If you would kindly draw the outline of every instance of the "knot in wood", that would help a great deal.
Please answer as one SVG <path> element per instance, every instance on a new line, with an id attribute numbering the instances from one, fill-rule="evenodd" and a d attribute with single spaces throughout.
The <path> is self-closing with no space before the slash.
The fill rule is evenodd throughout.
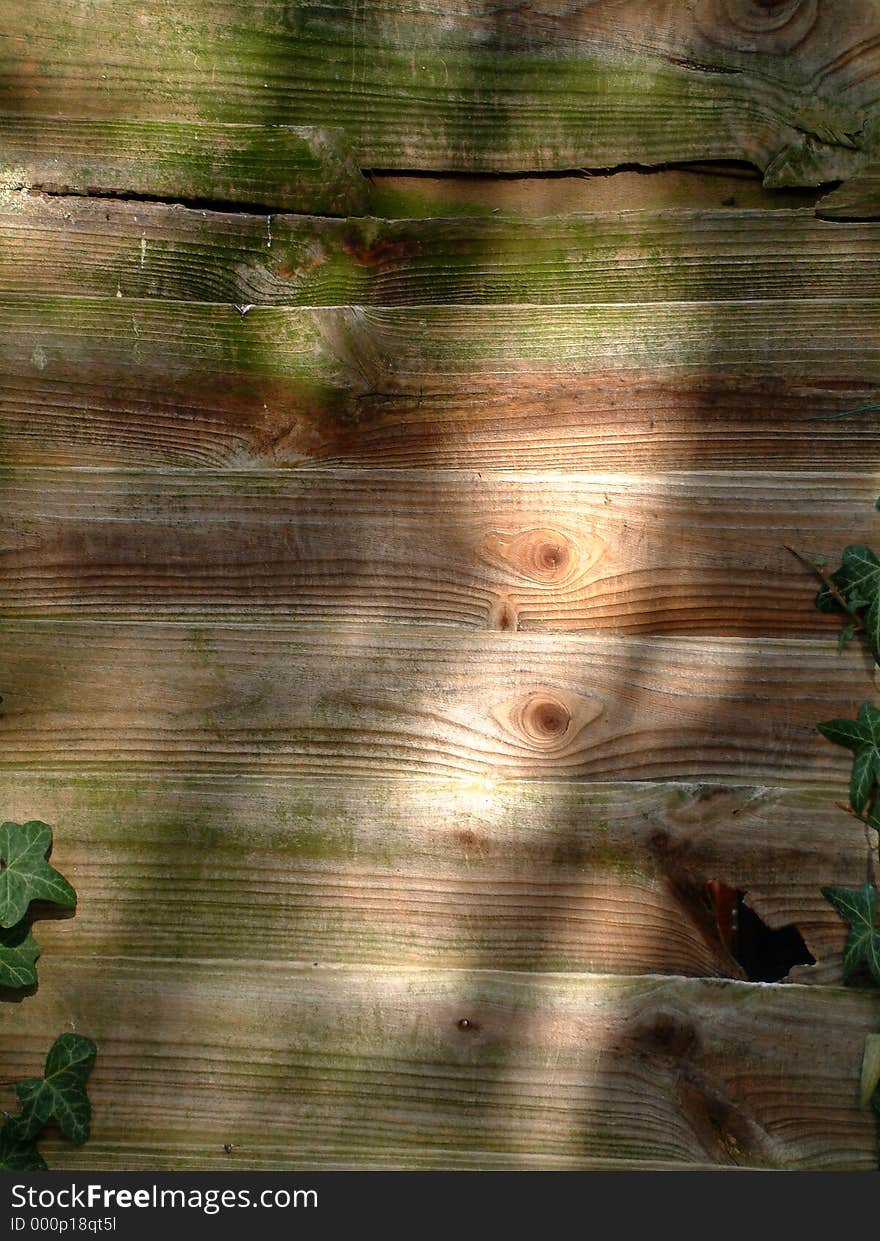
<path id="1" fill-rule="evenodd" d="M 810 34 L 818 19 L 818 0 L 698 0 L 696 11 L 697 23 L 702 34 L 712 43 L 735 51 L 748 52 L 785 53 L 794 49 Z"/>
<path id="2" fill-rule="evenodd" d="M 520 713 L 520 722 L 524 734 L 538 744 L 553 744 L 563 737 L 571 725 L 572 715 L 566 704 L 559 699 L 546 694 L 539 693 L 529 697 L 522 705 Z"/>
<path id="3" fill-rule="evenodd" d="M 699 1037 L 693 1022 L 677 1013 L 660 1010 L 637 1028 L 636 1037 L 639 1047 L 646 1052 L 661 1058 L 680 1059 L 693 1054 L 699 1048 Z"/>
<path id="4" fill-rule="evenodd" d="M 579 736 L 583 729 L 604 714 L 605 706 L 601 700 L 551 687 L 539 687 L 522 697 L 494 708 L 492 714 L 505 731 L 508 740 L 517 747 L 535 754 L 553 754 L 555 758 L 577 751 Z"/>
<path id="5" fill-rule="evenodd" d="M 583 558 L 573 538 L 559 530 L 541 527 L 523 530 L 512 534 L 495 532 L 489 535 L 484 544 L 484 551 L 491 560 L 513 570 L 519 576 L 540 584 L 558 584 L 574 576 L 582 567 L 581 562 Z"/>

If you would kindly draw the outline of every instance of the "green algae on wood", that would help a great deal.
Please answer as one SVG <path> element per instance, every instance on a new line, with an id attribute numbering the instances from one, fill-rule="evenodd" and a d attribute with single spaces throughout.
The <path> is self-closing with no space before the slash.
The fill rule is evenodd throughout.
<path id="1" fill-rule="evenodd" d="M 5 115 L 0 116 L 0 185 L 3 189 L 34 188 L 58 193 L 143 195 L 148 197 L 246 204 L 331 215 L 362 213 L 367 203 L 367 187 L 342 130 L 298 126 L 94 118 L 76 120 Z"/>
<path id="2" fill-rule="evenodd" d="M 535 219 L 487 217 L 399 221 L 363 217 L 333 220 L 285 215 L 232 214 L 156 204 L 19 197 L 0 213 L 0 291 L 223 302 L 247 306 L 296 306 L 546 303 L 697 301 L 835 296 L 863 298 L 880 294 L 878 241 L 870 224 L 835 225 L 817 219 L 811 210 L 618 212 Z"/>
<path id="3" fill-rule="evenodd" d="M 228 961 L 245 955 L 270 960 L 473 966 L 689 974 L 736 973 L 705 910 L 705 887 L 712 878 L 748 894 L 749 903 L 771 927 L 798 925 L 818 963 L 796 972 L 798 982 L 839 982 L 842 927 L 818 890 L 823 882 L 854 883 L 864 863 L 863 829 L 831 804 L 829 789 L 684 784 L 469 781 L 400 782 L 303 778 L 295 783 L 251 772 L 238 778 L 175 775 L 152 777 L 17 774 L 0 776 L 0 800 L 11 815 L 37 811 L 65 828 L 57 861 L 76 878 L 81 898 L 74 936 L 68 924 L 43 924 L 48 953 Z M 234 892 L 236 918 L 216 894 Z M 411 934 L 401 943 L 398 926 L 405 916 Z M 159 905 L 150 897 L 158 888 L 167 896 Z"/>
<path id="4" fill-rule="evenodd" d="M 782 468 L 825 469 L 831 459 L 847 470 L 862 470 L 880 427 L 857 420 L 830 423 L 819 418 L 873 400 L 880 380 L 880 299 L 811 298 L 538 306 L 298 307 L 210 305 L 145 298 L 11 295 L 0 298 L 0 450 L 9 464 L 245 467 L 326 463 L 552 469 Z"/>
<path id="5" fill-rule="evenodd" d="M 290 1167 L 292 1150 L 298 1166 L 582 1168 L 605 1164 L 868 1170 L 877 1166 L 875 1120 L 858 1106 L 858 1071 L 864 1039 L 880 1022 L 880 996 L 828 988 L 772 987 L 730 981 L 456 969 L 385 969 L 244 962 L 197 967 L 189 961 L 98 961 L 68 959 L 47 964 L 40 989 L 1 1037 L 3 1061 L 12 1075 L 24 1069 L 49 1027 L 87 1026 L 103 1050 L 90 1083 L 95 1115 L 100 1118 L 85 1156 L 47 1146 L 54 1167 L 124 1168 L 146 1161 L 151 1166 L 217 1167 L 224 1143 L 236 1143 L 248 1168 Z M 139 1089 L 132 1091 L 130 1065 L 139 1065 Z"/>
<path id="6" fill-rule="evenodd" d="M 586 5 L 571 13 L 541 3 L 480 9 L 467 2 L 439 9 L 425 0 L 392 0 L 386 5 L 272 1 L 252 11 L 246 26 L 237 5 L 196 0 L 183 14 L 154 0 L 105 0 L 98 20 L 71 1 L 35 0 L 14 22 L 19 37 L 6 55 L 7 105 L 26 115 L 269 125 L 330 125 L 345 128 L 363 167 L 479 171 L 547 170 L 706 159 L 745 159 L 761 169 L 810 144 L 806 183 L 856 172 L 873 140 L 870 121 L 876 112 L 871 45 L 863 37 L 877 17 L 868 0 L 848 0 L 808 6 L 781 22 L 775 8 L 750 5 L 744 19 L 737 6 L 657 4 L 655 0 Z M 103 57 L 108 30 L 112 30 L 113 63 Z M 94 90 L 95 62 L 101 66 L 100 90 Z"/>

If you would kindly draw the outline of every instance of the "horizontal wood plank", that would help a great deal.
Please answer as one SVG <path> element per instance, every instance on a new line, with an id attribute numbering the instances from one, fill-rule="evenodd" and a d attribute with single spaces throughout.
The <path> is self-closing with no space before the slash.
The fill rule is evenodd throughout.
<path id="1" fill-rule="evenodd" d="M 817 219 L 812 210 L 623 212 L 531 220 L 490 217 L 420 220 L 328 219 L 207 212 L 155 204 L 22 196 L 0 213 L 0 292 L 173 299 L 257 305 L 415 305 L 435 303 L 567 303 L 839 297 L 876 297 L 880 292 L 880 230 L 870 224 L 839 224 Z"/>
<path id="2" fill-rule="evenodd" d="M 10 464 L 222 465 L 244 467 L 323 463 L 611 469 L 755 468 L 860 469 L 880 455 L 880 423 L 874 418 L 821 420 L 873 398 L 880 383 L 880 300 L 784 300 L 538 307 L 290 308 L 214 306 L 139 299 L 6 296 L 0 303 L 0 451 Z"/>
<path id="3" fill-rule="evenodd" d="M 365 211 L 368 188 L 342 131 L 322 127 L 226 123 L 206 124 L 135 120 L 27 118 L 0 115 L 0 183 L 8 199 L 10 190 L 32 187 L 63 194 L 140 194 L 182 200 L 207 200 L 339 216 Z"/>
<path id="4" fill-rule="evenodd" d="M 863 882 L 869 846 L 862 826 L 835 806 L 841 790 L 691 784 L 385 781 L 288 781 L 270 777 L 140 779 L 19 774 L 0 776 L 2 816 L 17 822 L 40 818 L 54 827 L 53 861 L 79 892 L 76 918 L 38 922 L 36 933 L 46 962 L 69 956 L 314 962 L 743 977 L 721 939 L 706 893 L 713 880 L 745 894 L 749 906 L 773 929 L 796 925 L 817 964 L 794 967 L 790 977 L 799 982 L 840 982 L 845 926 L 819 892 L 825 883 L 854 887 Z"/>
<path id="5" fill-rule="evenodd" d="M 503 177 L 477 177 L 460 174 L 433 175 L 425 173 L 372 173 L 370 177 L 370 213 L 387 219 L 457 217 L 503 213 L 539 217 L 588 212 L 720 209 L 775 209 L 812 208 L 828 189 L 786 187 L 776 190 L 765 188 L 758 170 L 744 164 L 702 163 L 655 167 L 620 168 L 596 172 L 581 171 L 549 175 L 509 174 Z"/>
<path id="6" fill-rule="evenodd" d="M 574 1168 L 600 1164 L 868 1170 L 876 1167 L 876 1122 L 858 1103 L 859 1071 L 865 1037 L 879 1028 L 880 996 L 838 989 L 755 986 L 736 982 L 464 971 L 321 969 L 257 962 L 225 966 L 194 961 L 143 963 L 109 960 L 47 962 L 39 991 L 5 1023 L 0 1038 L 6 1075 L 33 1075 L 54 1032 L 73 1029 L 96 1040 L 99 1052 L 90 1087 L 94 1107 L 93 1136 L 83 1148 L 52 1141 L 44 1146 L 54 1168 L 277 1168 L 335 1166 Z"/>
<path id="7" fill-rule="evenodd" d="M 9 135 L 18 116 L 28 128 L 41 117 L 100 120 L 191 121 L 193 164 L 211 158 L 198 124 L 240 122 L 265 126 L 330 124 L 348 131 L 361 164 L 376 168 L 504 171 L 563 169 L 710 159 L 747 160 L 766 170 L 770 183 L 812 185 L 853 175 L 875 146 L 878 54 L 872 37 L 877 17 L 872 0 L 834 0 L 779 14 L 774 6 L 646 0 L 582 5 L 573 12 L 542 0 L 486 6 L 463 0 L 437 7 L 426 0 L 388 0 L 383 5 L 265 0 L 244 21 L 236 0 L 192 0 L 184 17 L 161 0 L 104 0 L 97 12 L 69 0 L 35 0 L 6 14 L 0 82 Z M 50 155 L 62 166 L 71 142 L 60 133 Z"/>
<path id="8" fill-rule="evenodd" d="M 724 639 L 625 638 L 470 632 L 404 626 L 371 628 L 341 620 L 314 631 L 279 625 L 186 625 L 7 621 L 0 635 L 4 706 L 0 727 L 0 769 L 86 773 L 155 772 L 402 777 L 411 775 L 624 779 L 845 780 L 849 756 L 817 734 L 816 721 L 849 715 L 870 689 L 868 656 L 853 648 L 841 658 L 831 642 Z"/>
<path id="9" fill-rule="evenodd" d="M 834 560 L 847 543 L 876 541 L 879 522 L 874 504 L 880 482 L 875 475 L 847 475 L 846 482 L 824 475 L 693 473 L 654 475 L 469 474 L 445 471 L 104 472 L 36 469 L 0 472 L 0 490 L 7 515 L 0 555 L 0 616 L 17 617 L 196 620 L 385 621 L 531 631 L 799 636 L 837 631 L 841 622 L 814 609 L 817 580 L 785 547 Z"/>
<path id="10" fill-rule="evenodd" d="M 880 217 L 880 164 L 875 164 L 868 167 L 862 172 L 820 199 L 816 207 L 816 214 L 825 219 L 837 221 L 877 221 Z"/>

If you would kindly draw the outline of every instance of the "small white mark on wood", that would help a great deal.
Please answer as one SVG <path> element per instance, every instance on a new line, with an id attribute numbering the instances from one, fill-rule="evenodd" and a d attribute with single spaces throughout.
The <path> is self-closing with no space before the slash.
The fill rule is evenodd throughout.
<path id="1" fill-rule="evenodd" d="M 140 244 L 140 255 L 141 253 L 140 264 L 141 268 L 144 268 L 147 250 L 147 245 L 146 238 L 142 236 Z"/>
<path id="2" fill-rule="evenodd" d="M 271 219 L 271 214 L 267 216 L 267 248 L 271 248 L 272 244 Z"/>
<path id="3" fill-rule="evenodd" d="M 41 371 L 45 368 L 47 360 L 45 352 L 41 345 L 37 345 L 32 352 L 31 359 L 36 368 Z"/>

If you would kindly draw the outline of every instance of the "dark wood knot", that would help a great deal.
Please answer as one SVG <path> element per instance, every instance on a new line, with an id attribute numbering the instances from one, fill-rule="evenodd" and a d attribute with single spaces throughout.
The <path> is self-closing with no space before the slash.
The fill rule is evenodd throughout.
<path id="1" fill-rule="evenodd" d="M 818 19 L 818 0 L 699 0 L 696 10 L 697 24 L 704 37 L 716 45 L 735 51 L 783 54 L 794 49 L 811 33 Z"/>

